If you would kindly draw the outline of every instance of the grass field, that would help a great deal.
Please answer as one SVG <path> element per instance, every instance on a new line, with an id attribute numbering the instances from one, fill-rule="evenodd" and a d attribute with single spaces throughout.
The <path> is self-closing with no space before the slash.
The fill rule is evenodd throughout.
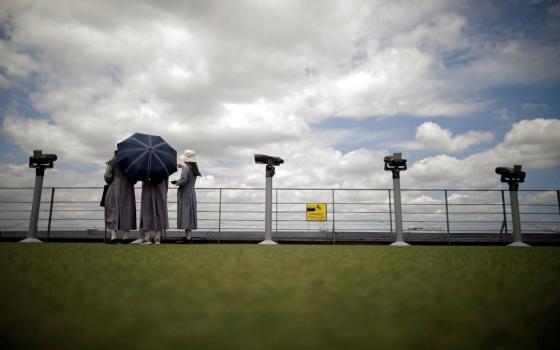
<path id="1" fill-rule="evenodd" d="M 560 248 L 454 247 L 325 246 L 187 245 L 144 246 L 60 243 L 33 245 L 2 243 L 0 247 L 1 270 L 0 275 L 0 348 L 83 349 L 124 348 L 137 349 L 175 348 L 254 349 L 363 349 L 367 348 L 414 349 L 508 349 L 551 348 L 557 346 L 560 323 Z"/>

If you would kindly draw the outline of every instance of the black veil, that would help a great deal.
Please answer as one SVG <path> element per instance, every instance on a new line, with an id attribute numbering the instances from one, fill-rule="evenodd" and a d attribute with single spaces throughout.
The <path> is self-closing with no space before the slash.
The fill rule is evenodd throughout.
<path id="1" fill-rule="evenodd" d="M 198 176 L 200 176 L 201 178 L 202 175 L 199 170 L 196 162 L 186 162 L 187 165 L 190 169 L 192 173 L 195 177 Z"/>

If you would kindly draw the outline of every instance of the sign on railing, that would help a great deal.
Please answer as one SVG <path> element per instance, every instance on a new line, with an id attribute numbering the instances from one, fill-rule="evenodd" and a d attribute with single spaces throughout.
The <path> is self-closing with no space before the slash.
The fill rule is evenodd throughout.
<path id="1" fill-rule="evenodd" d="M 327 204 L 325 203 L 307 203 L 306 206 L 306 220 L 309 221 L 327 221 Z"/>

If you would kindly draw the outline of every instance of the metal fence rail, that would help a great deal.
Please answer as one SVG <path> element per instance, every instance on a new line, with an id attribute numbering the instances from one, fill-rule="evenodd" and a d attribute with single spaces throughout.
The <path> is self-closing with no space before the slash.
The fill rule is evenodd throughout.
<path id="1" fill-rule="evenodd" d="M 380 234 L 387 237 L 394 233 L 395 217 L 392 207 L 393 189 L 349 188 L 276 188 L 273 192 L 273 232 L 295 238 L 309 236 L 323 237 L 327 240 L 342 240 L 349 237 L 360 237 L 364 239 Z M 509 198 L 505 190 L 417 189 L 402 189 L 403 231 L 408 234 L 435 236 L 451 241 L 460 234 L 469 234 L 474 237 L 498 233 L 501 240 L 511 234 L 511 218 Z M 264 228 L 264 188 L 197 188 L 199 231 L 218 239 L 225 239 L 237 232 L 262 232 Z M 45 187 L 42 194 L 39 221 L 39 232 L 48 239 L 54 233 L 82 231 L 94 235 L 104 231 L 104 211 L 99 205 L 102 187 Z M 523 234 L 558 234 L 560 230 L 560 190 L 518 190 Z M 5 237 L 28 230 L 33 188 L 0 187 L 0 236 Z M 327 222 L 306 222 L 305 203 L 327 203 Z M 170 227 L 176 227 L 176 189 L 171 187 L 168 196 Z M 140 188 L 136 188 L 136 198 L 140 199 Z"/>

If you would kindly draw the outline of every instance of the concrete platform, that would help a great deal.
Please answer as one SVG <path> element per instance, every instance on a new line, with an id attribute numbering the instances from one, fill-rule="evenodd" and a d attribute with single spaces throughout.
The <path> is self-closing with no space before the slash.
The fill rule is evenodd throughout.
<path id="1" fill-rule="evenodd" d="M 306 231 L 287 231 L 282 232 L 273 232 L 273 239 L 280 244 L 306 243 L 311 244 L 389 244 L 395 241 L 394 233 L 384 232 L 328 232 Z M 454 244 L 461 245 L 465 244 L 484 245 L 506 245 L 513 242 L 513 236 L 509 234 L 473 232 L 452 232 L 449 236 L 444 232 L 404 232 L 404 241 L 410 244 Z M 262 241 L 265 233 L 258 231 L 231 231 L 221 232 L 200 230 L 193 232 L 193 240 L 198 243 L 257 243 Z M 86 230 L 54 230 L 49 233 L 42 231 L 38 232 L 38 238 L 45 242 L 103 242 L 107 236 L 104 230 L 94 229 Z M 552 233 L 531 233 L 523 234 L 523 241 L 531 245 L 560 245 L 560 234 Z M 1 231 L 0 236 L 0 241 L 18 241 L 23 239 L 27 236 L 27 231 Z M 183 232 L 179 230 L 168 230 L 163 237 L 163 242 L 175 242 L 182 237 Z M 129 235 L 129 239 L 137 239 L 139 231 L 132 231 Z"/>

